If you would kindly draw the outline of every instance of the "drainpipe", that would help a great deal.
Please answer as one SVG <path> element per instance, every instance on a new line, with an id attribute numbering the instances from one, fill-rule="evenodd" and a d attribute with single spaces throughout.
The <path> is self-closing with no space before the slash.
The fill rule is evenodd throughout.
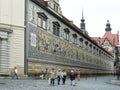
<path id="1" fill-rule="evenodd" d="M 29 0 L 25 0 L 25 19 L 24 23 L 25 27 L 24 38 L 24 74 L 27 78 L 28 74 L 28 45 L 29 41 L 28 40 L 29 36 L 28 23 L 28 10 L 29 4 L 28 6 Z"/>

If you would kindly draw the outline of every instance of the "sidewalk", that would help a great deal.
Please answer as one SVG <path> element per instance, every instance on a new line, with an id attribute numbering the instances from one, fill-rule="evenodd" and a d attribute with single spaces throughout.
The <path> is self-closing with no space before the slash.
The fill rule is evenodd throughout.
<path id="1" fill-rule="evenodd" d="M 116 85 L 120 85 L 120 80 L 110 80 L 106 83 Z"/>
<path id="2" fill-rule="evenodd" d="M 80 81 L 78 81 L 76 86 L 72 86 L 70 85 L 70 81 L 69 77 L 66 81 L 66 84 L 64 85 L 62 85 L 62 80 L 60 85 L 57 85 L 57 80 L 55 80 L 55 86 L 50 86 L 48 82 L 48 80 L 35 79 L 31 78 L 21 79 L 21 78 L 17 80 L 15 79 L 2 79 L 1 77 L 0 82 L 0 90 L 120 90 L 120 86 L 115 84 L 120 84 L 119 81 L 116 80 L 116 77 L 110 76 L 100 76 L 96 77 L 81 77 Z M 116 85 L 111 85 L 114 84 Z"/>

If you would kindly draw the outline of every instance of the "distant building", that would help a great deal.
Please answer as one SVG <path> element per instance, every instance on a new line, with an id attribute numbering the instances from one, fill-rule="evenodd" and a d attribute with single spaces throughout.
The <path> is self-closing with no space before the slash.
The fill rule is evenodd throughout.
<path id="1" fill-rule="evenodd" d="M 112 53 L 114 53 L 114 50 L 115 46 L 119 44 L 119 32 L 115 33 L 117 34 L 112 34 L 111 30 L 112 30 L 111 26 L 110 25 L 109 20 L 107 20 L 106 28 L 105 29 L 105 33 L 102 38 L 100 37 L 92 37 L 97 43 L 107 50 Z"/>

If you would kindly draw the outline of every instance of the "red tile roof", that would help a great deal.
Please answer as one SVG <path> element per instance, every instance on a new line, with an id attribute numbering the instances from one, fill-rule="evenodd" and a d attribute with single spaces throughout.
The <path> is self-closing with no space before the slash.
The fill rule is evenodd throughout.
<path id="1" fill-rule="evenodd" d="M 113 34 L 110 32 L 106 32 L 102 38 L 101 40 L 101 44 L 103 44 L 106 38 L 107 39 L 108 39 L 111 45 L 113 46 L 118 45 L 119 41 L 119 35 L 117 34 Z"/>
<path id="2" fill-rule="evenodd" d="M 99 37 L 92 37 L 94 41 L 95 40 L 97 42 L 101 41 L 101 38 Z"/>
<path id="3" fill-rule="evenodd" d="M 109 40 L 110 44 L 113 46 L 120 44 L 119 43 L 119 34 L 113 34 L 110 32 L 105 32 L 105 33 L 102 38 L 98 37 L 92 37 L 94 41 L 95 40 L 97 42 L 101 41 L 100 42 L 102 45 L 106 39 Z"/>

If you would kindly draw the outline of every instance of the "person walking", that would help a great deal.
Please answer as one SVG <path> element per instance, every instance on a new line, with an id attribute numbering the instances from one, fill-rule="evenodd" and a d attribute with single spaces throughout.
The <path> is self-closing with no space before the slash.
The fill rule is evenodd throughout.
<path id="1" fill-rule="evenodd" d="M 54 68 L 53 67 L 50 73 L 50 85 L 54 86 L 56 75 Z"/>
<path id="2" fill-rule="evenodd" d="M 14 67 L 14 70 L 12 78 L 13 80 L 16 76 L 16 79 L 18 79 L 18 73 L 17 75 L 18 71 L 16 67 Z"/>
<path id="3" fill-rule="evenodd" d="M 49 78 L 48 75 L 48 68 L 46 68 L 45 73 L 45 79 L 47 80 Z"/>
<path id="4" fill-rule="evenodd" d="M 67 74 L 64 69 L 61 74 L 63 83 L 64 86 L 66 80 Z"/>
<path id="5" fill-rule="evenodd" d="M 77 78 L 79 82 L 80 80 L 80 74 L 81 74 L 80 70 L 78 70 L 77 74 Z"/>
<path id="6" fill-rule="evenodd" d="M 60 85 L 61 75 L 61 70 L 59 69 L 57 73 L 57 77 L 58 85 Z"/>
<path id="7" fill-rule="evenodd" d="M 75 75 L 74 71 L 71 71 L 70 77 L 71 85 L 72 86 L 76 85 L 75 84 Z"/>

